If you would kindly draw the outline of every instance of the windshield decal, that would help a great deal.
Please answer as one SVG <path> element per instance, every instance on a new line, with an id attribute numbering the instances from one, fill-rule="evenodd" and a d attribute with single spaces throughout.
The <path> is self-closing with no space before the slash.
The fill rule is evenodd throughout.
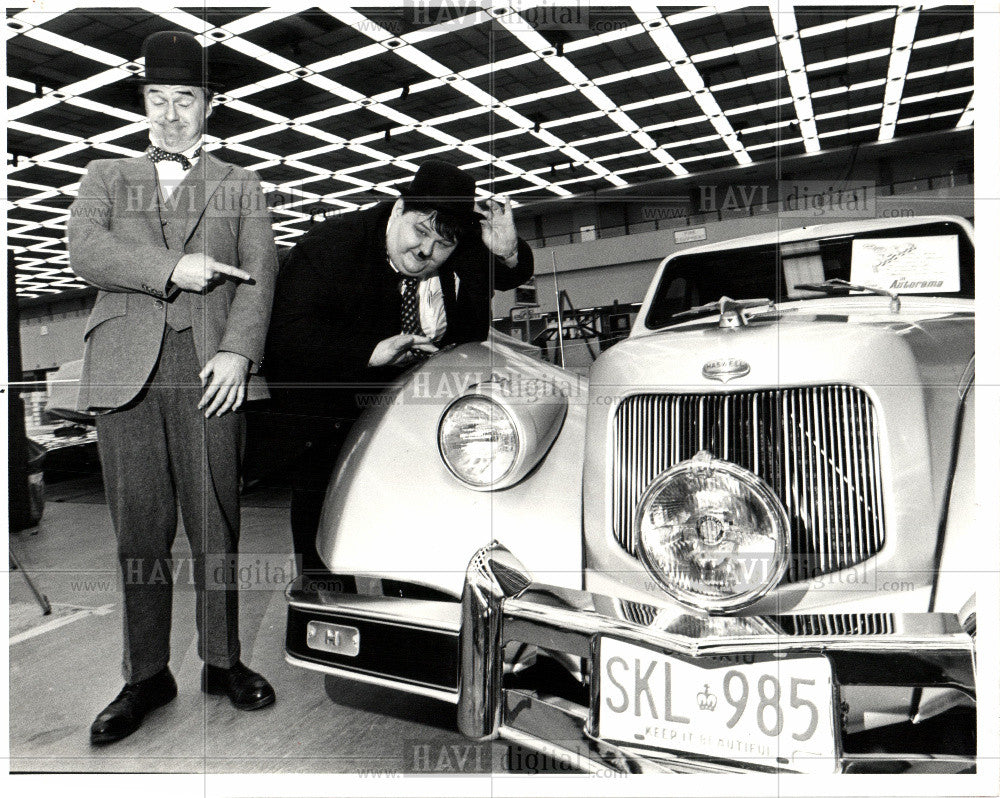
<path id="1" fill-rule="evenodd" d="M 958 240 L 956 235 L 904 238 L 866 238 L 853 240 L 850 282 L 898 293 L 938 293 L 958 291 L 960 286 Z"/>

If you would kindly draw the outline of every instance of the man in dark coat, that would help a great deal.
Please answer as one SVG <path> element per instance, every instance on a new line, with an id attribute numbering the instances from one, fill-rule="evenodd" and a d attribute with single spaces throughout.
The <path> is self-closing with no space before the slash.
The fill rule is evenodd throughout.
<path id="1" fill-rule="evenodd" d="M 533 257 L 530 247 L 516 236 L 509 200 L 475 203 L 475 183 L 469 174 L 441 160 L 425 161 L 399 200 L 325 221 L 299 240 L 279 273 L 265 362 L 272 394 L 305 451 L 294 476 L 291 518 L 294 546 L 305 573 L 324 571 L 314 545 L 323 498 L 343 438 L 363 407 L 357 396 L 376 392 L 420 358 L 447 345 L 487 339 L 492 291 L 513 289 L 533 276 Z"/>

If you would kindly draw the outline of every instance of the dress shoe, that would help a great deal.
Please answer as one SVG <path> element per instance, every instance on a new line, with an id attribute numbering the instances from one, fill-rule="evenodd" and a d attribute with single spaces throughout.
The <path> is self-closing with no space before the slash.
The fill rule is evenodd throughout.
<path id="1" fill-rule="evenodd" d="M 156 708 L 166 704 L 177 696 L 177 686 L 169 670 L 165 668 L 153 676 L 134 684 L 127 684 L 115 699 L 97 716 L 90 729 L 90 739 L 92 744 L 105 744 L 117 741 L 135 732 L 140 726 L 146 714 Z"/>
<path id="2" fill-rule="evenodd" d="M 202 673 L 202 688 L 205 693 L 216 695 L 227 695 L 234 706 L 239 709 L 248 711 L 262 708 L 275 702 L 275 693 L 272 687 L 263 676 L 251 670 L 238 661 L 234 666 L 228 669 L 209 665 L 204 665 Z"/>

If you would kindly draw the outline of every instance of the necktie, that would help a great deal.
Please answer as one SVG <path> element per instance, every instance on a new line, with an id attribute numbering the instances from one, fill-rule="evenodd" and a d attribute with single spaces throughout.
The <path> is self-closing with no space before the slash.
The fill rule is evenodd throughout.
<path id="1" fill-rule="evenodd" d="M 162 161 L 174 161 L 180 164 L 185 171 L 189 170 L 192 165 L 188 158 L 180 153 L 171 153 L 152 145 L 146 151 L 147 158 L 155 164 Z M 198 157 L 201 151 L 200 148 L 194 153 L 193 157 Z"/>
<path id="2" fill-rule="evenodd" d="M 414 277 L 404 277 L 401 310 L 401 332 L 405 334 L 422 335 L 422 329 L 420 325 L 418 291 L 419 279 Z"/>

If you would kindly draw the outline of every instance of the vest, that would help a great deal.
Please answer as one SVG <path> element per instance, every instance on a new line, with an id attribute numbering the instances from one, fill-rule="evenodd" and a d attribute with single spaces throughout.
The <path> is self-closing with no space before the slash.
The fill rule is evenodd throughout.
<path id="1" fill-rule="evenodd" d="M 159 213 L 165 241 L 169 249 L 184 251 L 184 237 L 187 230 L 193 203 L 196 199 L 195 181 L 200 180 L 198 164 L 187 173 L 184 179 L 174 190 L 169 199 L 164 199 L 161 192 L 159 204 Z M 192 327 L 191 292 L 179 290 L 167 304 L 166 323 L 174 330 L 181 331 Z"/>

